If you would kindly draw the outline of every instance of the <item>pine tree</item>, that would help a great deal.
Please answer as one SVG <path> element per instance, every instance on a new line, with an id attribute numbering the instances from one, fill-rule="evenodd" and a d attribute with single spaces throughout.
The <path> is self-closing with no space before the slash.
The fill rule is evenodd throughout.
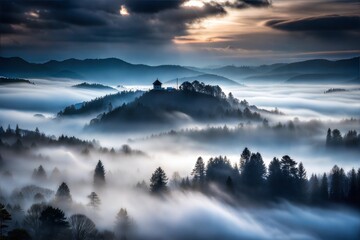
<path id="1" fill-rule="evenodd" d="M 16 127 L 15 131 L 16 137 L 21 137 L 20 130 L 19 126 L 17 124 Z"/>
<path id="2" fill-rule="evenodd" d="M 168 179 L 165 173 L 162 169 L 161 167 L 158 167 L 152 175 L 151 179 L 150 180 L 150 191 L 153 193 L 161 193 L 166 191 L 167 190 L 167 186 L 166 186 Z"/>
<path id="3" fill-rule="evenodd" d="M 7 128 L 5 133 L 6 133 L 7 136 L 10 136 L 12 133 L 12 128 L 11 130 L 10 123 Z"/>
<path id="4" fill-rule="evenodd" d="M 326 142 L 326 146 L 330 146 L 332 143 L 332 135 L 330 127 L 327 131 Z"/>
<path id="5" fill-rule="evenodd" d="M 122 240 L 127 239 L 126 235 L 127 236 L 129 231 L 131 227 L 131 221 L 126 209 L 125 208 L 121 208 L 116 217 L 115 228 L 116 235 Z"/>
<path id="6" fill-rule="evenodd" d="M 204 184 L 205 180 L 205 165 L 203 159 L 200 157 L 199 157 L 196 162 L 195 166 L 192 172 L 194 184 L 202 186 Z"/>
<path id="7" fill-rule="evenodd" d="M 320 191 L 320 197 L 322 201 L 328 201 L 329 199 L 329 192 L 328 179 L 326 173 L 324 173 L 322 179 L 321 178 Z"/>
<path id="8" fill-rule="evenodd" d="M 41 164 L 38 168 L 39 169 L 35 169 L 33 173 L 33 178 L 37 180 L 46 180 L 47 176 L 46 172 L 42 166 Z"/>
<path id="9" fill-rule="evenodd" d="M 86 197 L 88 197 L 90 202 L 88 203 L 88 207 L 89 206 L 95 209 L 98 209 L 101 203 L 101 201 L 97 194 L 94 192 L 90 192 L 92 193 L 88 196 Z"/>
<path id="10" fill-rule="evenodd" d="M 302 162 L 300 162 L 298 166 L 298 194 L 299 200 L 303 201 L 306 199 L 307 195 L 307 182 L 306 171 L 304 167 Z"/>
<path id="11" fill-rule="evenodd" d="M 330 193 L 329 195 L 331 200 L 335 202 L 340 202 L 344 200 L 345 196 L 345 192 L 344 185 L 345 177 L 344 170 L 336 165 L 332 168 L 331 175 Z"/>
<path id="12" fill-rule="evenodd" d="M 65 182 L 63 182 L 59 187 L 56 193 L 55 197 L 56 201 L 63 202 L 72 202 L 72 199 L 69 188 Z"/>
<path id="13" fill-rule="evenodd" d="M 102 160 L 99 160 L 96 166 L 94 173 L 94 184 L 96 187 L 100 187 L 105 185 L 105 169 L 101 161 Z"/>
<path id="14" fill-rule="evenodd" d="M 244 169 L 244 167 L 246 163 L 250 160 L 251 153 L 249 149 L 246 146 L 241 155 L 240 162 L 240 174 Z"/>
<path id="15" fill-rule="evenodd" d="M 40 136 L 40 132 L 37 126 L 35 130 L 35 135 L 38 136 Z"/>
<path id="16" fill-rule="evenodd" d="M 319 203 L 320 199 L 320 186 L 318 178 L 315 174 L 313 174 L 310 179 L 309 182 L 309 199 L 310 203 L 316 204 Z"/>
<path id="17" fill-rule="evenodd" d="M 255 154 L 253 153 L 248 161 L 245 161 L 243 166 L 242 168 L 241 177 L 242 181 L 245 185 L 247 187 L 250 189 L 254 189 L 259 187 L 264 183 L 264 179 L 266 172 L 266 168 L 261 155 L 258 153 Z"/>
<path id="18" fill-rule="evenodd" d="M 356 203 L 357 185 L 357 179 L 356 172 L 354 168 L 353 167 L 349 174 L 349 190 L 347 198 L 348 198 L 349 203 L 354 204 Z"/>
<path id="19" fill-rule="evenodd" d="M 357 204 L 360 208 L 360 168 L 358 168 L 357 173 L 356 182 L 357 180 L 356 197 Z"/>
<path id="20" fill-rule="evenodd" d="M 341 133 L 338 129 L 334 129 L 332 132 L 332 145 L 337 146 L 337 147 L 342 145 L 343 141 L 343 139 Z"/>
<path id="21" fill-rule="evenodd" d="M 268 168 L 268 172 L 269 172 L 267 180 L 268 180 L 269 189 L 273 197 L 275 197 L 280 196 L 283 189 L 282 186 L 283 185 L 282 176 L 281 166 L 280 162 L 278 158 L 274 157 L 272 161 L 270 163 Z"/>

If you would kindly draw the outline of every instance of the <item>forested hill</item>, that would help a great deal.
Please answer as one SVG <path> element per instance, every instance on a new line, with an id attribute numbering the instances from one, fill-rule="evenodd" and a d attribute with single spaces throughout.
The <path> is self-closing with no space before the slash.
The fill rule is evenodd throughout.
<path id="1" fill-rule="evenodd" d="M 206 122 L 210 122 L 220 120 L 261 120 L 260 114 L 256 112 L 251 111 L 247 102 L 238 100 L 231 95 L 226 96 L 220 87 L 207 85 L 195 81 L 192 83 L 186 82 L 181 85 L 179 90 L 173 90 L 169 91 L 165 90 L 155 91 L 153 90 L 145 93 L 134 101 L 125 105 L 125 104 L 91 121 L 90 126 L 91 128 L 95 127 L 108 128 L 112 129 L 133 126 L 139 127 L 140 124 L 169 125 L 185 122 L 191 120 Z"/>
<path id="2" fill-rule="evenodd" d="M 71 86 L 74 88 L 85 89 L 103 90 L 106 90 L 117 91 L 116 89 L 106 85 L 95 83 L 90 83 L 85 82 Z"/>
<path id="3" fill-rule="evenodd" d="M 136 91 L 124 91 L 113 94 L 105 95 L 107 96 L 97 98 L 90 101 L 68 106 L 57 114 L 59 118 L 60 117 L 72 117 L 88 115 L 93 114 L 98 114 L 102 113 L 106 111 L 110 111 L 115 108 L 125 103 L 131 102 L 144 93 L 143 91 L 138 90 Z"/>

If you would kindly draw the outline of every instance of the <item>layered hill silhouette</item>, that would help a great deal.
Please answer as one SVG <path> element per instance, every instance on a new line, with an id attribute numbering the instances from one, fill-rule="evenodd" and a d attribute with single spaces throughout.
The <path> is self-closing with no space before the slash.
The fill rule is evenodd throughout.
<path id="1" fill-rule="evenodd" d="M 140 64 L 132 64 L 116 58 L 98 59 L 85 59 L 87 60 L 70 59 L 62 61 L 57 61 L 53 60 L 42 64 L 37 64 L 28 62 L 20 58 L 6 58 L 0 57 L 0 74 L 7 77 L 28 78 L 47 78 L 56 77 L 76 79 L 85 79 L 89 81 L 107 84 L 114 84 L 118 83 L 125 84 L 151 84 L 153 80 L 157 78 L 164 79 L 171 79 L 175 77 L 186 77 L 200 74 L 200 73 L 180 66 L 172 65 L 151 66 Z"/>
<path id="2" fill-rule="evenodd" d="M 302 83 L 358 83 L 353 79 L 358 79 L 360 71 L 360 60 L 358 56 L 354 58 L 333 61 L 321 59 L 308 60 L 299 62 L 285 64 L 283 63 L 269 65 L 255 66 L 244 66 L 240 67 L 232 66 L 228 66 L 212 69 L 196 69 L 196 70 L 228 77 L 237 81 L 241 80 L 245 82 L 279 82 Z"/>
<path id="3" fill-rule="evenodd" d="M 0 85 L 15 84 L 19 84 L 23 83 L 28 84 L 34 84 L 34 83 L 30 81 L 25 79 L 15 78 L 0 77 Z"/>
<path id="4" fill-rule="evenodd" d="M 104 84 L 147 85 L 151 84 L 154 79 L 159 78 L 165 82 L 173 80 L 177 78 L 183 81 L 188 81 L 197 80 L 206 82 L 207 84 L 228 85 L 239 83 L 265 82 L 318 83 L 357 83 L 358 81 L 360 69 L 359 57 L 334 61 L 319 59 L 290 63 L 281 63 L 269 65 L 253 66 L 226 66 L 218 68 L 203 68 L 187 67 L 175 65 L 168 65 L 152 66 L 141 64 L 132 64 L 116 58 L 98 59 L 87 59 L 83 60 L 73 59 L 69 59 L 62 61 L 58 61 L 52 60 L 41 64 L 28 62 L 18 57 L 6 58 L 0 56 L 0 76 L 12 78 L 60 78 L 83 79 L 89 82 L 96 82 Z"/>

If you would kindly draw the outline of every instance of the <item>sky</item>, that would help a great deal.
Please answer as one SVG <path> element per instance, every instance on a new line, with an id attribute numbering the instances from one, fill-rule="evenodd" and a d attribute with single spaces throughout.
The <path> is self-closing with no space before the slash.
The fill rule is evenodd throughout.
<path id="1" fill-rule="evenodd" d="M 360 55 L 360 0 L 202 0 L 27 0 L 0 0 L 0 57 L 18 56 L 32 62 L 44 62 L 51 59 L 60 60 L 70 58 L 99 58 L 116 57 L 134 63 L 143 63 L 152 65 L 167 64 L 177 64 L 189 66 L 217 66 L 230 64 L 239 65 L 254 65 L 281 62 L 292 62 L 301 60 L 318 58 L 335 59 L 352 57 Z"/>

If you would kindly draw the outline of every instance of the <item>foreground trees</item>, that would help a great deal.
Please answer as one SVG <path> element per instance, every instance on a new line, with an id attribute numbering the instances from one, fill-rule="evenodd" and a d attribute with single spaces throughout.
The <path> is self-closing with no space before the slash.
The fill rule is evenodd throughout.
<path id="1" fill-rule="evenodd" d="M 64 239 L 66 235 L 69 228 L 69 224 L 67 220 L 63 211 L 58 208 L 54 208 L 50 206 L 48 206 L 42 212 L 39 219 L 40 219 L 41 223 L 41 239 L 47 240 L 50 239 Z"/>
<path id="2" fill-rule="evenodd" d="M 71 229 L 72 237 L 72 239 L 77 240 L 86 240 L 95 239 L 97 232 L 96 226 L 95 225 L 93 221 L 86 216 L 82 214 L 74 214 L 76 215 L 72 215 L 69 219 L 69 225 Z"/>
<path id="3" fill-rule="evenodd" d="M 29 232 L 32 237 L 35 238 L 35 237 L 40 235 L 41 231 L 41 225 L 42 223 L 40 219 L 41 215 L 41 214 L 45 209 L 47 206 L 44 204 L 33 204 L 27 211 L 27 212 L 24 219 L 24 226 Z"/>
<path id="4" fill-rule="evenodd" d="M 236 165 L 232 166 L 229 160 L 225 157 L 220 156 L 214 158 L 210 158 L 206 165 L 203 162 L 201 157 L 198 158 L 192 173 L 193 178 L 191 183 L 188 177 L 182 179 L 180 187 L 185 190 L 199 190 L 197 183 L 199 179 L 205 178 L 202 192 L 209 193 L 208 189 L 210 183 L 215 183 L 229 193 L 240 196 L 246 196 L 258 201 L 285 199 L 298 202 L 314 204 L 329 203 L 345 203 L 360 207 L 360 167 L 357 171 L 353 169 L 346 175 L 343 169 L 335 165 L 328 176 L 325 172 L 323 175 L 313 175 L 308 179 L 306 170 L 302 162 L 298 163 L 289 156 L 285 154 L 280 160 L 275 157 L 269 164 L 267 169 L 260 153 L 253 153 L 246 147 L 241 155 L 240 162 L 240 170 Z M 205 167 L 205 172 L 202 171 Z"/>
<path id="5" fill-rule="evenodd" d="M 3 234 L 3 229 L 7 228 L 9 226 L 6 223 L 12 219 L 10 214 L 6 209 L 4 205 L 0 203 L 0 238 L 2 238 Z"/>

